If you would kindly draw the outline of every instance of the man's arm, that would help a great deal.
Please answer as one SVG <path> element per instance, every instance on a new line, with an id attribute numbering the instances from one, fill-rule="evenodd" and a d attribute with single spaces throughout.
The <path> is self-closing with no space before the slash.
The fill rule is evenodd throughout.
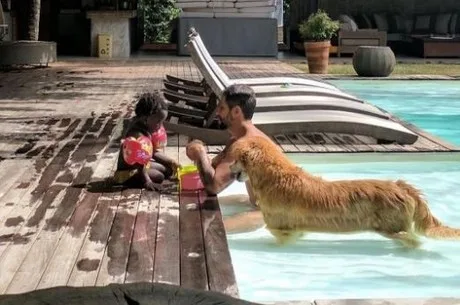
<path id="1" fill-rule="evenodd" d="M 204 186 L 208 192 L 213 194 L 217 194 L 223 190 L 235 180 L 235 176 L 231 173 L 230 168 L 231 160 L 228 160 L 228 158 L 222 158 L 219 163 L 218 163 L 213 166 L 206 153 L 201 153 L 196 163 L 199 170 L 200 176 Z"/>
<path id="2" fill-rule="evenodd" d="M 245 184 L 246 185 L 246 189 L 249 197 L 249 201 L 252 206 L 256 208 L 258 208 L 257 200 L 258 200 L 255 194 L 251 184 L 249 180 L 247 180 Z"/>
<path id="3" fill-rule="evenodd" d="M 251 211 L 247 212 L 224 218 L 223 221 L 225 229 L 227 234 L 238 233 L 244 233 L 256 230 L 263 227 L 265 224 L 262 212 L 260 211 Z"/>
<path id="4" fill-rule="evenodd" d="M 227 152 L 231 146 L 235 141 L 235 139 L 234 138 L 230 138 L 226 144 L 223 150 L 218 153 L 212 160 L 211 163 L 214 168 L 216 168 L 218 164 L 219 164 L 226 158 L 227 154 Z"/>

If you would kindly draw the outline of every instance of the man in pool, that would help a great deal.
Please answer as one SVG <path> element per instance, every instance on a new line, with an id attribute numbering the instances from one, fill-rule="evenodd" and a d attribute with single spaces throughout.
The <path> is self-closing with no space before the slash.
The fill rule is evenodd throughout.
<path id="1" fill-rule="evenodd" d="M 214 159 L 210 160 L 207 155 L 206 149 L 201 141 L 194 140 L 188 144 L 186 150 L 187 155 L 192 161 L 196 163 L 203 183 L 209 195 L 217 195 L 236 180 L 236 176 L 230 172 L 230 166 L 234 161 L 227 153 L 236 140 L 248 137 L 257 136 L 261 136 L 271 140 L 268 136 L 258 129 L 251 121 L 256 107 L 256 100 L 255 93 L 250 86 L 239 84 L 235 84 L 230 86 L 224 91 L 222 99 L 217 106 L 217 117 L 226 127 L 231 136 L 225 147 Z M 224 218 L 225 229 L 229 233 L 236 233 L 250 231 L 262 227 L 264 223 L 262 215 L 258 208 L 252 188 L 248 180 L 245 185 L 249 196 L 248 204 L 251 208 L 251 210 L 235 215 Z M 231 201 L 223 198 L 220 201 L 221 204 Z"/>

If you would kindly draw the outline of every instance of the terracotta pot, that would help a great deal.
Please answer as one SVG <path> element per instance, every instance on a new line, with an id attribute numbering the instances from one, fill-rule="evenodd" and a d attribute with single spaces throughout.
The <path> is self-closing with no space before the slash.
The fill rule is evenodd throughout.
<path id="1" fill-rule="evenodd" d="M 330 40 L 326 41 L 322 41 L 316 42 L 317 41 L 304 42 L 305 54 L 307 58 L 309 70 L 310 73 L 319 74 L 325 74 L 327 73 L 329 58 Z"/>

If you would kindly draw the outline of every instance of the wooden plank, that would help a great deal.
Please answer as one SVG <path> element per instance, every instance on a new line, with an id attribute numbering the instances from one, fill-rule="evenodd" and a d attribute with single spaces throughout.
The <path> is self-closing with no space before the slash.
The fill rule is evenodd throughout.
<path id="1" fill-rule="evenodd" d="M 375 138 L 372 142 L 375 144 L 368 144 L 370 145 L 364 144 L 370 142 L 369 137 L 363 136 L 354 135 L 349 137 L 360 144 L 354 145 L 354 147 L 359 149 L 359 151 L 367 151 L 390 152 L 395 152 L 414 151 L 415 149 L 409 145 L 401 145 L 396 143 L 384 144 L 377 144 L 377 140 Z M 344 140 L 346 140 L 345 136 L 344 138 L 343 136 Z M 370 148 L 366 148 L 367 145 Z M 365 150 L 367 149 L 372 149 L 370 150 Z"/>
<path id="2" fill-rule="evenodd" d="M 69 137 L 73 137 L 78 124 L 75 124 L 66 130 L 67 137 L 43 150 L 33 162 L 33 166 L 29 167 L 26 166 L 27 170 L 15 184 L 15 185 L 8 190 L 1 199 L 0 219 L 0 223 L 3 223 L 8 218 L 23 217 L 27 215 L 26 211 L 31 209 L 29 202 L 22 204 L 22 203 L 31 199 L 24 199 L 24 196 L 30 196 L 33 191 L 37 197 L 38 194 L 39 196 L 37 188 L 41 181 L 45 184 L 39 176 L 47 172 L 49 172 L 46 167 L 53 161 L 57 154 L 68 153 L 64 148 L 69 144 Z M 0 244 L 0 256 L 2 252 L 2 247 Z M 20 209 L 19 212 L 15 210 Z"/>
<path id="3" fill-rule="evenodd" d="M 312 134 L 306 133 L 297 133 L 297 134 L 301 140 L 302 139 L 306 144 L 307 145 L 311 147 L 313 152 L 327 152 L 327 148 L 322 144 L 324 143 L 318 143 L 314 141 L 314 137 Z"/>
<path id="4" fill-rule="evenodd" d="M 180 249 L 179 226 L 179 196 L 176 194 L 160 194 L 159 211 L 159 216 L 157 229 L 153 281 L 156 282 L 180 285 Z M 167 146 L 164 153 L 178 161 L 179 161 L 179 154 L 177 146 Z M 180 136 L 176 141 L 180 142 Z"/>
<path id="5" fill-rule="evenodd" d="M 77 167 L 76 164 L 85 164 L 73 181 L 73 187 L 67 188 L 62 201 L 58 204 L 55 212 L 48 220 L 44 230 L 40 232 L 39 239 L 32 248 L 28 258 L 33 256 L 34 251 L 43 251 L 35 254 L 43 258 L 45 266 L 35 266 L 37 276 L 30 277 L 28 286 L 36 283 L 40 287 L 49 287 L 54 285 L 58 282 L 65 285 L 81 245 L 81 234 L 85 231 L 85 227 L 91 216 L 97 201 L 97 193 L 85 193 L 83 189 L 95 172 L 105 171 L 106 175 L 110 175 L 114 168 L 114 159 L 110 160 L 108 165 L 100 167 L 99 162 L 107 145 L 119 114 L 114 114 L 101 131 L 99 137 L 95 137 L 88 133 L 84 138 L 81 144 L 83 147 L 76 151 L 71 158 L 70 168 Z M 88 131 L 95 133 L 100 129 L 105 119 L 102 115 Z M 28 270 L 28 265 L 34 264 L 31 258 L 27 264 L 27 258 L 20 268 Z M 72 182 L 74 174 L 65 178 Z M 59 262 L 63 257 L 69 257 L 67 261 Z M 25 280 L 17 279 L 18 284 Z M 57 261 L 53 261 L 53 257 L 57 257 Z M 69 230 L 68 235 L 62 235 Z M 16 289 L 26 289 L 24 286 Z M 69 225 L 65 226 L 68 221 Z"/>
<path id="6" fill-rule="evenodd" d="M 108 143 L 108 138 L 112 132 L 114 125 L 113 121 L 107 123 L 106 127 L 102 130 L 100 138 L 88 133 L 83 138 L 80 144 L 70 158 L 65 164 L 64 168 L 56 180 L 50 187 L 59 186 L 63 187 L 59 197 L 51 202 L 55 209 L 48 209 L 45 213 L 43 221 L 37 223 L 37 234 L 35 234 L 35 240 L 29 245 L 30 249 L 25 257 L 6 291 L 8 293 L 19 293 L 32 290 L 36 288 L 55 250 L 57 244 L 66 228 L 66 225 L 76 209 L 77 203 L 84 187 L 90 179 L 99 162 L 99 158 L 93 155 L 100 155 Z M 102 125 L 97 123 L 99 119 L 87 130 L 89 131 L 93 128 L 101 129 Z M 112 120 L 116 120 L 118 116 L 114 115 Z"/>
<path id="7" fill-rule="evenodd" d="M 187 145 L 189 141 L 188 137 L 187 137 L 183 135 L 178 135 L 178 160 L 182 166 L 183 165 L 192 164 L 193 162 L 187 157 L 186 152 L 186 145 Z"/>
<path id="8" fill-rule="evenodd" d="M 205 290 L 209 290 L 204 249 L 203 232 L 201 222 L 200 205 L 198 192 L 181 192 L 179 200 L 179 214 L 180 256 L 180 284 L 184 287 L 200 289 Z M 188 141 L 187 137 L 178 137 L 178 159 L 182 165 L 193 163 L 186 155 L 185 150 L 185 146 Z"/>
<path id="9" fill-rule="evenodd" d="M 304 140 L 305 141 L 313 148 L 318 152 L 334 152 L 341 151 L 340 147 L 337 147 L 337 145 L 331 144 L 327 142 L 327 138 L 322 134 L 318 132 L 314 133 L 304 133 L 304 131 L 301 135 Z"/>
<path id="10" fill-rule="evenodd" d="M 338 150 L 345 152 L 353 152 L 356 150 L 351 146 L 346 144 L 340 137 L 335 134 L 331 133 L 322 133 L 323 136 L 326 142 L 326 144 L 332 145 L 337 147 Z"/>
<path id="11" fill-rule="evenodd" d="M 40 239 L 40 245 L 43 247 L 33 247 L 43 226 L 43 224 L 37 228 L 38 233 L 31 231 L 27 226 L 23 226 L 18 232 L 18 236 L 26 236 L 31 240 L 19 245 L 14 243 L 7 248 L 3 254 L 1 262 L 2 270 L 0 289 L 1 293 L 12 294 L 26 292 L 34 289 L 37 283 L 34 281 L 34 277 L 46 266 L 49 258 L 49 252 L 46 247 L 50 247 L 54 252 L 53 242 L 48 239 Z M 46 192 L 44 202 L 50 202 L 50 205 L 63 199 L 65 193 L 60 189 L 49 189 L 53 192 Z M 51 217 L 54 209 L 48 209 L 43 216 L 45 221 Z M 50 200 L 46 196 L 54 197 Z M 32 281 L 28 281 L 29 277 L 32 277 Z"/>
<path id="12" fill-rule="evenodd" d="M 352 142 L 354 144 L 352 144 L 358 152 L 372 152 L 377 151 L 379 146 L 381 146 L 382 145 L 372 144 L 366 144 L 370 142 L 369 137 L 356 135 L 345 135 L 343 138 L 344 141 Z M 373 142 L 374 143 L 376 143 L 375 138 Z"/>
<path id="13" fill-rule="evenodd" d="M 102 184 L 102 190 L 103 194 L 100 195 L 94 215 L 89 225 L 89 230 L 86 235 L 79 253 L 66 285 L 73 286 L 91 286 L 95 285 L 98 273 L 105 250 L 110 231 L 121 196 L 121 187 L 112 185 Z M 117 126 L 110 142 L 104 151 L 105 154 L 118 156 L 119 148 L 119 141 L 122 135 L 124 121 L 120 119 L 120 123 Z"/>
<path id="14" fill-rule="evenodd" d="M 116 165 L 117 154 L 104 154 L 100 162 L 97 166 L 92 178 L 84 190 L 77 205 L 76 210 L 57 245 L 52 257 L 38 284 L 37 289 L 42 289 L 55 286 L 65 286 L 74 267 L 81 248 L 90 228 L 89 225 L 94 218 L 96 208 L 98 204 L 104 203 L 104 200 L 99 200 L 104 193 L 104 189 L 108 187 L 107 179 L 112 176 Z M 94 261 L 86 265 L 95 265 Z"/>
<path id="15" fill-rule="evenodd" d="M 192 288 L 204 290 L 208 290 L 208 280 L 203 237 L 200 210 L 200 205 L 198 193 L 193 191 L 189 192 L 183 191 L 180 195 L 180 241 L 181 249 L 180 272 L 180 285 L 187 288 Z"/>
<path id="16" fill-rule="evenodd" d="M 418 139 L 413 145 L 418 151 L 428 152 L 431 151 L 448 151 L 451 149 L 446 148 L 446 147 L 439 144 L 430 140 L 425 137 L 420 135 Z"/>
<path id="17" fill-rule="evenodd" d="M 314 151 L 313 149 L 310 145 L 306 144 L 304 140 L 297 134 L 286 134 L 286 136 L 292 144 L 296 146 L 300 153 L 301 152 L 310 152 Z"/>
<path id="18" fill-rule="evenodd" d="M 180 285 L 180 254 L 179 231 L 179 212 L 178 195 L 162 195 L 160 197 L 160 204 L 158 226 L 156 240 L 155 260 L 154 269 L 154 282 L 171 284 L 176 285 Z"/>
<path id="19" fill-rule="evenodd" d="M 7 192 L 21 177 L 26 171 L 30 171 L 30 168 L 32 164 L 32 160 L 18 160 L 12 159 L 14 160 L 6 160 L 0 164 L 0 206 L 2 206 L 2 198 Z"/>
<path id="20" fill-rule="evenodd" d="M 236 297 L 239 295 L 231 258 L 228 246 L 226 234 L 217 197 L 209 197 L 203 202 L 201 210 L 201 215 L 203 230 L 208 279 L 210 290 L 224 293 Z M 207 195 L 202 195 L 204 199 Z"/>
<path id="21" fill-rule="evenodd" d="M 80 141 L 76 139 L 74 135 L 72 140 L 67 143 L 52 160 L 43 172 L 35 187 L 28 193 L 26 198 L 22 198 L 23 201 L 28 201 L 29 204 L 18 205 L 14 211 L 17 216 L 22 216 L 25 220 L 22 226 L 0 227 L 0 235 L 12 235 L 0 251 L 3 251 L 0 261 L 0 266 L 2 266 L 2 275 L 0 278 L 0 293 L 4 292 L 17 271 L 44 224 L 54 211 L 48 207 L 52 207 L 52 205 L 56 198 L 62 199 L 64 187 L 63 185 L 51 185 L 58 175 L 65 173 L 66 169 L 64 165 L 69 159 L 71 155 L 77 148 Z M 84 124 L 80 131 L 85 133 L 92 124 Z M 19 237 L 22 243 L 17 242 Z"/>
<path id="22" fill-rule="evenodd" d="M 167 133 L 168 138 L 167 143 L 167 147 L 175 147 L 177 150 L 178 144 L 178 135 L 175 133 L 167 132 L 168 134 Z"/>
<path id="23" fill-rule="evenodd" d="M 339 133 L 335 134 L 328 134 L 328 135 L 334 142 L 338 142 L 339 144 L 343 146 L 350 152 L 372 151 L 370 147 L 367 145 L 362 145 L 361 141 L 355 137 L 351 134 L 346 134 Z"/>
<path id="24" fill-rule="evenodd" d="M 56 282 L 67 284 L 69 281 L 81 279 L 77 276 L 87 272 L 89 273 L 88 282 L 94 284 L 97 274 L 93 274 L 100 267 L 101 256 L 94 260 L 87 257 L 82 257 L 92 250 L 88 240 L 99 242 L 98 238 L 104 234 L 104 231 L 99 229 L 104 228 L 104 222 L 107 218 L 111 219 L 112 214 L 106 212 L 113 200 L 114 194 L 120 195 L 116 188 L 111 188 L 107 180 L 97 183 L 93 186 L 89 186 L 91 191 L 85 192 L 81 201 L 81 209 L 77 209 L 73 217 L 70 222 L 70 234 L 64 235 L 56 250 L 55 255 L 60 252 L 63 252 L 61 257 L 69 257 L 62 267 L 62 271 L 58 276 L 51 271 L 46 272 L 38 287 L 47 287 Z M 97 144 L 101 144 L 105 147 L 103 155 L 103 162 L 109 164 L 109 177 L 115 169 L 118 156 L 118 144 L 113 145 L 114 141 L 118 141 L 121 136 L 124 120 L 117 120 L 118 123 L 114 133 L 109 129 L 107 133 L 103 131 Z M 74 236 L 73 223 L 75 221 L 79 232 L 78 237 L 74 237 L 74 243 L 67 246 L 74 251 L 66 252 L 65 246 L 70 240 L 70 236 Z M 103 120 L 98 119 L 89 132 L 95 132 L 102 125 Z M 106 127 L 111 123 L 111 129 L 116 125 L 113 119 L 107 123 Z M 55 270 L 52 261 L 48 269 Z M 85 221 L 85 225 L 79 224 L 83 218 Z M 122 97 L 127 97 L 129 93 L 124 92 Z M 106 228 L 110 226 L 112 222 L 110 221 Z"/>
<path id="25" fill-rule="evenodd" d="M 113 283 L 124 283 L 126 275 L 126 271 L 128 262 L 128 257 L 135 223 L 135 219 L 138 209 L 141 190 L 139 189 L 125 189 L 122 192 L 120 201 L 108 240 L 106 249 L 100 265 L 99 272 L 96 281 L 96 286 L 104 286 Z"/>
<path id="26" fill-rule="evenodd" d="M 159 193 L 143 190 L 142 192 L 135 224 L 133 238 L 131 245 L 127 269 L 125 283 L 142 282 L 152 282 L 153 278 L 155 256 L 156 240 L 156 236 L 158 223 L 159 207 Z"/>
<path id="27" fill-rule="evenodd" d="M 100 196 L 94 217 L 90 224 L 90 229 L 85 239 L 77 259 L 68 280 L 67 285 L 72 286 L 93 286 L 95 285 L 98 273 L 105 250 L 112 225 L 121 196 L 120 188 L 112 187 L 108 193 Z"/>
<path id="28" fill-rule="evenodd" d="M 282 148 L 285 153 L 295 152 L 299 152 L 299 150 L 296 146 L 292 144 L 286 136 L 282 134 L 277 134 L 279 135 L 273 135 L 271 138 Z"/>

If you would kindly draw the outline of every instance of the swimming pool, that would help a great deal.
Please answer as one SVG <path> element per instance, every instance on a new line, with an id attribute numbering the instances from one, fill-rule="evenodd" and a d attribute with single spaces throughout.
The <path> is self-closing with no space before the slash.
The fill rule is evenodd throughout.
<path id="1" fill-rule="evenodd" d="M 405 120 L 453 144 L 460 145 L 460 81 L 441 80 L 437 81 L 425 80 L 421 81 L 405 80 L 331 80 L 330 82 L 341 89 L 346 91 L 388 111 Z"/>
<path id="2" fill-rule="evenodd" d="M 349 234 L 309 234 L 297 243 L 286 247 L 277 247 L 272 236 L 264 228 L 253 232 L 228 235 L 229 246 L 241 298 L 254 301 L 302 300 L 326 298 L 416 297 L 460 296 L 460 291 L 456 288 L 460 282 L 460 242 L 428 240 L 422 237 L 423 245 L 419 250 L 407 250 L 392 241 L 371 233 Z M 316 163 L 308 164 L 308 157 L 301 163 L 298 156 L 295 162 L 313 174 L 318 174 L 329 180 L 369 178 L 389 179 L 402 178 L 423 190 L 433 213 L 447 225 L 460 226 L 460 206 L 457 199 L 460 195 L 460 161 L 400 162 L 375 162 L 370 160 L 357 163 Z M 246 194 L 244 185 L 236 182 L 220 195 Z M 236 211 L 223 206 L 224 216 Z"/>
<path id="3" fill-rule="evenodd" d="M 392 241 L 371 233 L 349 234 L 309 234 L 294 245 L 279 247 L 275 245 L 273 237 L 264 228 L 248 233 L 228 235 L 229 246 L 241 298 L 257 302 L 291 300 L 307 300 L 327 298 L 425 297 L 460 296 L 460 290 L 456 289 L 460 280 L 460 242 L 430 240 L 422 237 L 423 246 L 417 250 L 407 250 Z M 453 156 L 427 154 L 419 156 L 378 154 L 343 156 L 297 154 L 290 156 L 295 163 L 312 173 L 320 175 L 327 179 L 356 179 L 367 178 L 390 179 L 405 179 L 423 191 L 433 213 L 447 225 L 460 227 L 460 205 L 457 199 L 460 194 L 460 156 Z M 460 82 L 442 81 L 438 82 L 414 81 L 333 81 L 336 85 L 381 107 L 452 143 L 460 145 Z M 229 195 L 247 194 L 243 183 L 236 182 L 218 196 L 223 198 Z M 243 209 L 234 205 L 222 206 L 224 217 Z"/>

